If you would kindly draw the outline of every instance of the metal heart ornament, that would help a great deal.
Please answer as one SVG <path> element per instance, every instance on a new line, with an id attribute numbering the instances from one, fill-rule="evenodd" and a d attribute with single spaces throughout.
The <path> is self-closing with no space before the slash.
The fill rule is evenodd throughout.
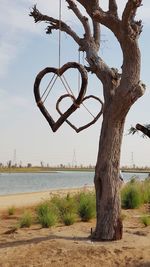
<path id="1" fill-rule="evenodd" d="M 94 100 L 99 102 L 101 106 L 100 112 L 88 123 L 83 126 L 82 126 L 78 128 L 67 119 L 66 120 L 67 124 L 71 127 L 78 133 L 83 130 L 89 127 L 97 121 L 102 114 L 103 112 L 103 102 L 97 97 L 93 95 L 88 95 L 90 96 L 87 96 L 82 99 L 82 104 L 85 100 L 90 99 L 94 99 Z M 60 115 L 64 115 L 63 114 L 60 110 L 59 105 L 63 99 L 69 97 L 73 99 L 73 96 L 69 95 L 70 94 L 66 94 L 62 96 L 58 99 L 58 100 L 56 104 L 56 108 Z"/>
<path id="2" fill-rule="evenodd" d="M 86 69 L 80 64 L 79 64 L 75 62 L 69 62 L 58 69 L 58 68 L 54 68 L 48 67 L 42 70 L 36 77 L 34 84 L 34 94 L 37 105 L 39 108 L 41 112 L 49 124 L 53 132 L 56 132 L 58 129 L 67 119 L 80 105 L 81 104 L 86 92 L 88 78 Z M 73 101 L 73 103 L 62 115 L 59 111 L 60 116 L 57 121 L 54 121 L 54 120 L 42 101 L 40 91 L 40 84 L 42 79 L 45 75 L 49 73 L 53 73 L 59 76 L 63 75 L 68 69 L 73 69 L 78 69 L 81 75 L 81 87 L 77 98 L 72 97 Z"/>

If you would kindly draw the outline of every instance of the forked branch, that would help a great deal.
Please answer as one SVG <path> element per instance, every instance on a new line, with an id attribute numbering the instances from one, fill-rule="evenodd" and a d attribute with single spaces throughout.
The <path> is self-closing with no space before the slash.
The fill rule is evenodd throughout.
<path id="1" fill-rule="evenodd" d="M 79 2 L 86 10 L 89 15 L 91 15 L 93 11 L 99 8 L 99 0 L 94 0 L 90 1 L 84 0 L 77 0 L 77 2 Z"/>
<path id="2" fill-rule="evenodd" d="M 85 16 L 83 16 L 83 15 L 73 0 L 66 0 L 66 1 L 69 5 L 69 9 L 71 9 L 80 21 L 81 22 L 83 26 L 85 31 L 85 35 L 84 35 L 86 40 L 91 39 L 91 37 L 93 37 L 98 50 L 100 45 L 100 24 L 94 21 L 93 22 L 93 36 L 92 35 L 90 26 L 88 18 Z"/>
<path id="3" fill-rule="evenodd" d="M 93 19 L 98 22 L 105 26 L 109 29 L 119 38 L 120 28 L 120 21 L 116 15 L 115 17 L 113 12 L 109 10 L 108 12 L 103 11 L 100 7 L 99 9 L 95 10 L 92 15 Z"/>
<path id="4" fill-rule="evenodd" d="M 115 16 L 118 17 L 117 9 L 118 9 L 116 2 L 116 0 L 109 0 L 109 12 Z"/>
<path id="5" fill-rule="evenodd" d="M 135 21 L 136 12 L 139 6 L 140 7 L 142 3 L 142 0 L 128 0 L 128 1 L 125 7 L 124 11 L 122 15 L 122 24 L 125 31 L 129 34 L 130 38 L 135 39 L 139 36 L 142 30 L 142 22 L 141 20 L 137 21 Z"/>
<path id="6" fill-rule="evenodd" d="M 89 23 L 88 18 L 82 15 L 82 14 L 75 3 L 74 2 L 73 0 L 67 0 L 65 1 L 69 4 L 68 8 L 71 9 L 80 21 L 82 24 L 84 28 L 86 37 L 89 38 L 91 37 L 91 31 Z"/>
<path id="7" fill-rule="evenodd" d="M 46 29 L 46 33 L 49 34 L 53 31 L 51 30 L 59 30 L 60 28 L 60 22 L 61 24 L 61 31 L 65 32 L 66 33 L 73 38 L 75 42 L 79 45 L 80 45 L 80 37 L 72 30 L 70 26 L 68 26 L 65 22 L 61 21 L 61 22 L 57 19 L 55 19 L 52 17 L 45 15 L 41 13 L 40 12 L 36 7 L 36 5 L 33 6 L 32 10 L 29 15 L 33 17 L 35 22 L 35 23 L 40 22 L 45 22 L 50 24 Z"/>
<path id="8" fill-rule="evenodd" d="M 93 37 L 97 47 L 98 50 L 100 46 L 100 24 L 97 22 L 93 20 Z"/>

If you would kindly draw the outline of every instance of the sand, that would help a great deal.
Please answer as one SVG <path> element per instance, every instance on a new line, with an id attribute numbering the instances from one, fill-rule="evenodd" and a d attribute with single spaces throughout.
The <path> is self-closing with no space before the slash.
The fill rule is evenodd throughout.
<path id="1" fill-rule="evenodd" d="M 0 212 L 1 210 L 5 210 L 8 208 L 12 206 L 19 207 L 29 207 L 37 204 L 55 195 L 61 195 L 61 196 L 69 194 L 74 194 L 80 191 L 80 190 L 87 191 L 93 190 L 93 187 L 87 186 L 89 187 L 85 186 L 81 188 L 65 189 L 57 190 L 59 189 L 54 190 L 50 190 L 41 192 L 23 193 L 19 194 L 1 195 L 0 198 Z"/>
<path id="2" fill-rule="evenodd" d="M 31 206 L 38 203 L 42 200 L 54 194 L 67 194 L 69 190 L 57 191 L 53 192 L 45 192 L 29 194 L 24 194 L 5 196 L 0 196 L 0 203 L 1 207 L 0 212 L 0 267 L 57 267 L 61 266 L 72 267 L 117 267 L 150 267 L 150 227 L 144 227 L 139 220 L 139 218 L 149 207 L 144 207 L 138 210 L 127 210 L 123 211 L 124 217 L 124 234 L 122 240 L 113 242 L 92 242 L 89 238 L 91 228 L 95 228 L 95 220 L 86 223 L 84 222 L 78 222 L 70 226 L 65 226 L 61 225 L 50 229 L 42 229 L 39 224 L 34 225 L 29 228 L 23 228 L 11 233 L 9 232 L 15 225 L 21 213 L 24 210 L 19 207 L 24 206 Z M 7 210 L 13 204 L 19 208 L 14 215 L 8 217 Z M 76 190 L 72 190 L 73 194 Z"/>

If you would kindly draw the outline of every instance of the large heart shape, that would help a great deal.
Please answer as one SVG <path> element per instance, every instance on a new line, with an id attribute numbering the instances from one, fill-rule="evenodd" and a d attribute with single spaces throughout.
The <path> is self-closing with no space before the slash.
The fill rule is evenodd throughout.
<path id="1" fill-rule="evenodd" d="M 98 113 L 94 119 L 85 125 L 78 128 L 74 125 L 67 119 L 66 120 L 67 123 L 78 133 L 83 130 L 89 127 L 97 121 L 102 114 L 103 112 L 103 102 L 97 97 L 93 95 L 89 95 L 89 96 L 84 97 L 82 101 L 82 103 L 86 100 L 92 98 L 99 102 L 101 104 L 101 108 L 99 113 Z M 70 94 L 66 94 L 62 96 L 58 99 L 58 100 L 56 104 L 56 108 L 60 115 L 64 115 L 63 114 L 60 110 L 59 105 L 62 100 L 67 97 L 69 97 L 73 99 L 74 99 L 73 96 L 69 95 Z"/>
<path id="2" fill-rule="evenodd" d="M 72 113 L 78 108 L 82 101 L 85 95 L 87 87 L 87 80 L 88 82 L 87 72 L 85 68 L 82 65 L 75 62 L 69 62 L 61 67 L 60 69 L 47 67 L 40 72 L 39 73 L 36 77 L 34 85 L 34 94 L 36 102 L 40 110 L 48 122 L 53 132 L 56 132 L 57 130 Z M 72 96 L 73 102 L 73 104 L 69 107 L 65 113 L 61 114 L 59 115 L 61 115 L 57 121 L 55 122 L 52 117 L 48 111 L 45 107 L 44 104 L 41 99 L 40 90 L 40 84 L 42 79 L 45 75 L 49 73 L 53 73 L 59 76 L 63 75 L 65 71 L 66 71 L 71 68 L 79 69 L 78 70 L 81 75 L 81 81 L 82 79 L 81 86 L 78 96 L 76 99 L 73 97 Z"/>

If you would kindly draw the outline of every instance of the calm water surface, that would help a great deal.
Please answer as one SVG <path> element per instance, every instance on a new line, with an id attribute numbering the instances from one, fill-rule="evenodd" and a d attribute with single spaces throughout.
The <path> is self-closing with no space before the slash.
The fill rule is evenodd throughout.
<path id="1" fill-rule="evenodd" d="M 67 172 L 45 173 L 1 173 L 0 176 L 0 195 L 4 195 L 20 193 L 35 192 L 44 191 L 54 189 L 75 188 L 83 187 L 85 185 L 89 186 L 94 185 L 93 181 L 94 177 L 94 172 L 77 172 L 65 171 Z M 138 179 L 143 179 L 149 176 L 145 173 L 123 173 L 124 181 L 128 181 L 131 177 L 136 176 L 140 178 Z"/>

